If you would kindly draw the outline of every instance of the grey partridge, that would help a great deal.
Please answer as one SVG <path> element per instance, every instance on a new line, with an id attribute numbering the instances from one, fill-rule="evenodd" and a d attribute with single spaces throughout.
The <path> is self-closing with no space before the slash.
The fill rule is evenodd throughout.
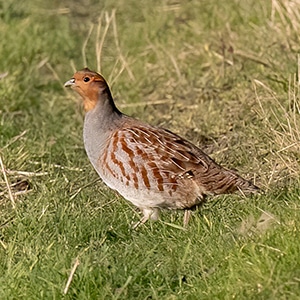
<path id="1" fill-rule="evenodd" d="M 166 129 L 152 126 L 130 117 L 120 112 L 116 107 L 108 85 L 103 76 L 86 68 L 75 73 L 73 77 L 65 83 L 66 87 L 71 86 L 83 99 L 83 105 L 86 112 L 85 116 L 83 133 L 85 149 L 91 163 L 105 184 L 128 200 L 143 212 L 143 217 L 136 225 L 146 222 L 149 218 L 154 220 L 158 219 L 160 209 L 181 209 L 186 211 L 184 223 L 186 227 L 189 218 L 190 210 L 204 202 L 206 196 L 232 193 L 236 191 L 242 191 L 246 193 L 256 192 L 258 188 L 232 171 L 224 168 L 218 164 L 195 145 Z"/>

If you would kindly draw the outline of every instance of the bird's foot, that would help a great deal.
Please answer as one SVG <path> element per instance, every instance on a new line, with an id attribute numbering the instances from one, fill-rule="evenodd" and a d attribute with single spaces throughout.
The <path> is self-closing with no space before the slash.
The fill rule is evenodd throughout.
<path id="1" fill-rule="evenodd" d="M 183 227 L 186 228 L 187 228 L 188 223 L 191 215 L 192 213 L 192 211 L 188 209 L 186 209 L 184 213 Z"/>
<path id="2" fill-rule="evenodd" d="M 143 213 L 143 217 L 135 224 L 134 224 L 132 228 L 135 229 L 140 225 L 144 224 L 146 222 L 150 219 L 154 221 L 158 220 L 159 216 L 159 209 L 155 208 L 144 208 L 142 209 L 141 209 Z"/>

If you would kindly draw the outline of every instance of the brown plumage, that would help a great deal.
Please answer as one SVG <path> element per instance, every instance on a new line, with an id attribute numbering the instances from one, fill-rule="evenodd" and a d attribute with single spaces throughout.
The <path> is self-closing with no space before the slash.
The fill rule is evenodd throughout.
<path id="1" fill-rule="evenodd" d="M 149 218 L 154 219 L 158 218 L 159 209 L 182 209 L 186 210 L 184 225 L 188 222 L 189 215 L 188 210 L 202 203 L 207 195 L 213 195 L 233 193 L 240 190 L 246 193 L 256 192 L 258 188 L 232 171 L 223 168 L 201 150 L 193 144 L 168 130 L 152 126 L 122 114 L 116 107 L 105 79 L 99 74 L 86 68 L 75 73 L 72 79 L 66 82 L 64 86 L 70 86 L 81 95 L 86 113 L 84 124 L 84 143 L 87 154 L 93 166 L 103 181 L 111 188 L 118 191 L 124 197 L 142 210 L 144 216 L 138 224 L 146 222 Z"/>

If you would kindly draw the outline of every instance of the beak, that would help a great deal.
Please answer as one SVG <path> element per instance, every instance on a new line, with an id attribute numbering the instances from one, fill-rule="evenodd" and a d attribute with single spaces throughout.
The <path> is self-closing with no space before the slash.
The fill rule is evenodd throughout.
<path id="1" fill-rule="evenodd" d="M 75 80 L 76 79 L 72 78 L 70 80 L 64 83 L 64 87 L 74 86 L 75 84 Z"/>

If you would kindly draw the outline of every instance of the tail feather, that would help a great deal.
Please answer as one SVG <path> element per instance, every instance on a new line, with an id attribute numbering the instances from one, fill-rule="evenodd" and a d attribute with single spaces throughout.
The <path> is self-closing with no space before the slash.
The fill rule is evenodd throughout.
<path id="1" fill-rule="evenodd" d="M 238 190 L 244 193 L 256 193 L 260 191 L 260 188 L 255 185 L 250 181 L 246 180 L 243 178 L 239 176 L 238 177 L 236 182 L 236 186 Z"/>
<path id="2" fill-rule="evenodd" d="M 222 194 L 230 194 L 239 191 L 246 194 L 251 193 L 257 193 L 260 189 L 251 182 L 243 178 L 234 172 L 223 168 L 219 168 L 214 170 L 210 170 L 210 173 L 205 174 L 208 176 L 204 176 L 203 172 L 198 178 L 198 183 L 201 188 L 205 193 L 217 195 Z"/>

